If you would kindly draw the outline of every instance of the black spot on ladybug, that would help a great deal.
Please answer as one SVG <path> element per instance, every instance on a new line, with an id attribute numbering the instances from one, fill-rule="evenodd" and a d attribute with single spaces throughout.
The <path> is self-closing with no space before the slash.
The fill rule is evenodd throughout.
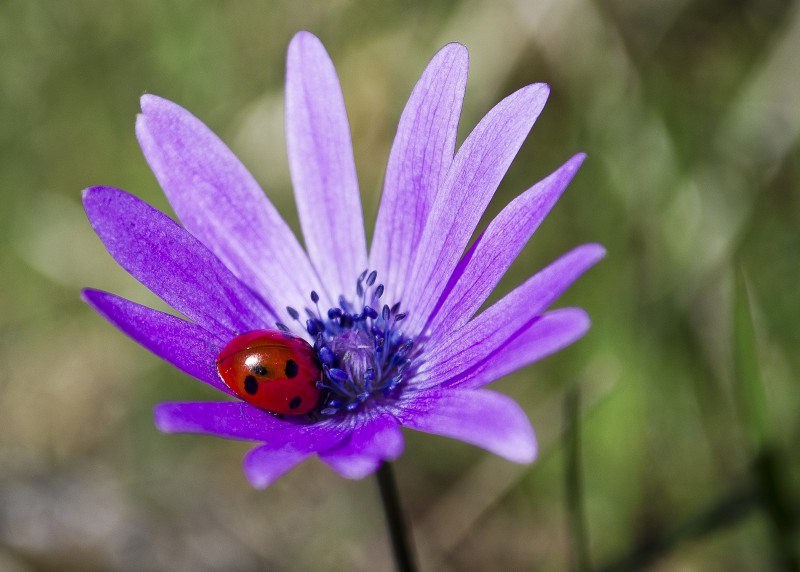
<path id="1" fill-rule="evenodd" d="M 267 368 L 263 365 L 261 364 L 257 364 L 252 368 L 252 372 L 256 375 L 261 376 L 266 376 L 268 372 Z"/>
<path id="2" fill-rule="evenodd" d="M 297 409 L 300 405 L 303 399 L 299 396 L 295 396 L 289 403 L 289 408 L 292 409 Z"/>
<path id="3" fill-rule="evenodd" d="M 299 371 L 298 364 L 293 360 L 289 359 L 286 363 L 285 368 L 285 374 L 287 378 L 292 378 L 296 377 Z"/>
<path id="4" fill-rule="evenodd" d="M 244 387 L 245 391 L 251 395 L 255 395 L 258 390 L 258 383 L 254 376 L 249 375 L 245 378 Z"/>

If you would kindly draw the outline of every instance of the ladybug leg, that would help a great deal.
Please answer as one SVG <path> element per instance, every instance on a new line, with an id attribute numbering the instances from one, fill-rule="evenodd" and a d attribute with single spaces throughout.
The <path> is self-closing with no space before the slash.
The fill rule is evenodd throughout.
<path id="1" fill-rule="evenodd" d="M 280 420 L 283 420 L 284 418 L 284 414 L 274 412 L 266 410 L 264 411 L 266 411 L 271 415 Z"/>

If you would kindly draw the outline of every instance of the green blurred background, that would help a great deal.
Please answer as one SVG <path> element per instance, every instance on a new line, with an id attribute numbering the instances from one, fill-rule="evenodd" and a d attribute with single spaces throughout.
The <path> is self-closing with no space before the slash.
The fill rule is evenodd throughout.
<path id="1" fill-rule="evenodd" d="M 471 65 L 460 138 L 498 99 L 527 83 L 546 80 L 553 87 L 549 102 L 482 222 L 578 150 L 590 156 L 572 185 L 497 291 L 503 293 L 567 249 L 587 241 L 602 242 L 610 254 L 558 303 L 585 306 L 595 322 L 588 336 L 574 346 L 493 386 L 520 401 L 540 434 L 542 457 L 532 466 L 516 466 L 460 442 L 407 432 L 407 451 L 395 466 L 425 570 L 797 570 L 800 411 L 800 185 L 800 2 L 785 0 L 458 0 L 371 2 L 138 2 L 5 0 L 0 6 L 0 571 L 134 570 L 392 570 L 375 482 L 343 480 L 314 459 L 261 492 L 246 483 L 239 463 L 250 445 L 205 437 L 160 435 L 152 424 L 151 407 L 162 400 L 215 399 L 213 391 L 179 373 L 125 338 L 78 300 L 81 286 L 99 287 L 163 309 L 163 305 L 114 264 L 89 227 L 80 204 L 80 189 L 97 184 L 118 186 L 171 213 L 138 148 L 133 129 L 140 94 L 153 92 L 178 102 L 200 117 L 235 150 L 297 229 L 283 139 L 284 50 L 295 31 L 306 28 L 322 38 L 339 71 L 350 119 L 367 225 L 374 222 L 386 159 L 402 107 L 425 63 L 446 41 L 461 41 L 470 49 Z"/>

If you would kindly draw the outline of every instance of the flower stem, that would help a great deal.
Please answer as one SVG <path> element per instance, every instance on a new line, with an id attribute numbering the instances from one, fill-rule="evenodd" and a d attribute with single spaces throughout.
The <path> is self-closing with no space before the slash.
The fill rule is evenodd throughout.
<path id="1" fill-rule="evenodd" d="M 384 462 L 377 471 L 377 478 L 386 520 L 390 535 L 396 566 L 398 572 L 416 572 L 417 568 L 413 551 L 411 535 L 406 523 L 400 503 L 394 472 L 390 463 Z"/>

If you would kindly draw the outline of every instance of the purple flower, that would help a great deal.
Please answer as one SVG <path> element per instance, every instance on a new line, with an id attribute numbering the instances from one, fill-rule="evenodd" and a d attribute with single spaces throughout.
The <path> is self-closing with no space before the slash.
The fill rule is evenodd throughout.
<path id="1" fill-rule="evenodd" d="M 86 189 L 83 200 L 91 223 L 115 261 L 189 320 L 169 315 L 97 290 L 84 290 L 84 300 L 129 336 L 178 368 L 234 398 L 219 402 L 165 403 L 155 408 L 155 422 L 161 431 L 202 433 L 260 443 L 245 457 L 244 470 L 253 486 L 264 487 L 314 453 L 345 478 L 362 478 L 403 452 L 401 426 L 467 441 L 514 462 L 529 463 L 536 457 L 535 435 L 525 414 L 512 399 L 482 387 L 571 343 L 588 331 L 589 319 L 580 308 L 545 310 L 574 280 L 605 254 L 601 245 L 581 245 L 543 269 L 486 310 L 476 313 L 573 177 L 585 156 L 579 154 L 508 204 L 465 253 L 479 219 L 545 103 L 549 88 L 542 84 L 528 85 L 502 100 L 480 122 L 455 154 L 456 133 L 467 76 L 468 58 L 464 46 L 448 44 L 433 57 L 413 91 L 401 118 L 389 159 L 373 242 L 368 253 L 347 119 L 339 83 L 329 57 L 317 37 L 303 31 L 294 37 L 288 51 L 286 98 L 288 156 L 306 251 L 251 176 L 227 147 L 195 117 L 174 103 L 146 94 L 135 130 L 146 158 L 183 226 L 128 193 L 107 186 Z M 312 415 L 279 417 L 240 400 L 218 376 L 214 363 L 221 349 L 238 334 L 258 329 L 275 329 L 280 322 L 312 343 L 324 368 L 322 400 Z"/>

